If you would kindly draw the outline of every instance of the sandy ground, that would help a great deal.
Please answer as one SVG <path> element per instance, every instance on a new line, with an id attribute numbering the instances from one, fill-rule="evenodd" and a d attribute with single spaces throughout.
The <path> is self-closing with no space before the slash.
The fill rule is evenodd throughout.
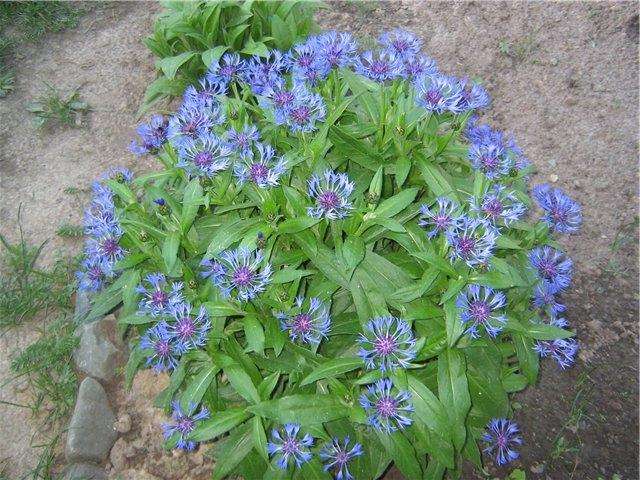
<path id="1" fill-rule="evenodd" d="M 495 102 L 484 118 L 497 127 L 511 131 L 539 171 L 534 180 L 551 182 L 565 189 L 584 205 L 584 229 L 565 243 L 576 263 L 576 280 L 567 300 L 570 319 L 584 343 L 578 367 L 560 375 L 551 364 L 544 368 L 540 386 L 525 393 L 519 401 L 528 407 L 517 413 L 527 440 L 521 465 L 535 478 L 609 478 L 617 472 L 625 479 L 638 478 L 637 355 L 638 292 L 637 287 L 637 230 L 626 228 L 638 213 L 638 3 L 437 3 L 409 2 L 347 4 L 332 1 L 319 18 L 325 28 L 350 29 L 360 36 L 376 35 L 383 29 L 400 26 L 411 29 L 425 38 L 425 51 L 436 59 L 442 71 L 483 79 Z M 0 219 L 2 233 L 14 232 L 17 205 L 22 202 L 24 231 L 35 243 L 51 237 L 46 253 L 50 257 L 59 247 L 76 253 L 80 244 L 55 237 L 60 223 L 80 223 L 79 200 L 62 193 L 66 187 L 84 187 L 107 166 L 124 164 L 137 170 L 145 169 L 125 150 L 137 121 L 135 114 L 147 84 L 153 79 L 153 60 L 140 41 L 147 35 L 158 6 L 151 3 L 105 5 L 83 18 L 77 30 L 48 36 L 38 48 L 26 48 L 17 68 L 15 92 L 0 102 Z M 81 94 L 93 108 L 87 129 L 35 132 L 23 106 L 39 92 L 43 79 L 61 88 L 81 87 Z M 586 380 L 591 387 L 588 417 L 566 436 L 581 448 L 565 454 L 541 471 L 539 465 L 547 461 L 558 434 L 566 435 L 562 424 L 571 411 L 573 399 Z M 0 459 L 9 457 L 9 472 L 16 476 L 29 466 L 29 456 L 16 454 L 23 451 L 29 440 L 15 437 L 16 425 L 25 423 L 23 412 L 0 405 L 0 432 L 16 441 L 0 443 Z M 622 249 L 612 248 L 616 239 L 628 242 Z M 11 395 L 11 390 L 1 387 L 0 400 Z M 0 379 L 6 375 L 6 365 L 0 361 Z"/>

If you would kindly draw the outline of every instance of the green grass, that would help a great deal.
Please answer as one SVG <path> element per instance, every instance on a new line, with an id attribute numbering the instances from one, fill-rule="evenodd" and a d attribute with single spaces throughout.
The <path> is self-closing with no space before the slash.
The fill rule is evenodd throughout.
<path id="1" fill-rule="evenodd" d="M 85 115 L 89 111 L 89 107 L 87 103 L 81 100 L 78 88 L 65 96 L 52 85 L 45 83 L 45 88 L 41 95 L 33 102 L 26 107 L 35 117 L 34 122 L 36 126 L 40 128 L 56 124 L 64 126 L 77 127 L 81 126 Z"/>
<path id="2" fill-rule="evenodd" d="M 58 236 L 65 238 L 81 238 L 84 234 L 84 230 L 82 226 L 78 225 L 74 225 L 65 223 L 60 226 L 56 232 Z"/>

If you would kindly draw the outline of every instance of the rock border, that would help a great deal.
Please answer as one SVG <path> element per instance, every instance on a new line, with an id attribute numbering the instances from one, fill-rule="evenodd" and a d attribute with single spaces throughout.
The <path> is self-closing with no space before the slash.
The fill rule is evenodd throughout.
<path id="1" fill-rule="evenodd" d="M 78 371 L 85 376 L 79 387 L 73 412 L 68 426 L 65 453 L 66 466 L 60 480 L 107 480 L 107 474 L 104 466 L 110 452 L 120 433 L 126 433 L 118 423 L 106 393 L 104 386 L 115 378 L 119 357 L 122 352 L 109 338 L 109 327 L 115 328 L 115 316 L 109 315 L 89 323 L 81 323 L 90 310 L 90 293 L 77 290 L 74 319 L 78 325 L 79 345 L 74 354 L 74 362 Z"/>

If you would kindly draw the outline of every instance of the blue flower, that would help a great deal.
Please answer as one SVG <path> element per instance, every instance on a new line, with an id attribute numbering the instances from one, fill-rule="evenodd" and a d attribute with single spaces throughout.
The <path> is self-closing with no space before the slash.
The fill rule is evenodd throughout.
<path id="1" fill-rule="evenodd" d="M 473 197 L 470 204 L 470 210 L 480 217 L 488 221 L 495 226 L 501 225 L 508 226 L 522 217 L 526 211 L 525 205 L 518 201 L 514 191 L 507 191 L 506 185 L 496 184 L 485 193 L 480 201 Z"/>
<path id="2" fill-rule="evenodd" d="M 553 316 L 557 315 L 565 310 L 565 305 L 559 302 L 553 287 L 547 281 L 541 281 L 536 287 L 534 291 L 533 306 L 539 309 L 546 311 Z"/>
<path id="3" fill-rule="evenodd" d="M 251 156 L 247 156 L 234 165 L 234 173 L 240 184 L 250 181 L 260 188 L 267 188 L 277 186 L 281 175 L 286 171 L 286 160 L 281 156 L 276 156 L 275 150 L 269 144 L 256 143 L 256 148 L 258 152 L 258 157 Z"/>
<path id="4" fill-rule="evenodd" d="M 311 37 L 304 43 L 295 44 L 285 57 L 285 60 L 292 73 L 294 83 L 301 81 L 314 85 L 320 80 L 325 79 L 329 72 L 331 67 L 319 55 L 320 51 L 318 43 L 317 37 Z"/>
<path id="5" fill-rule="evenodd" d="M 313 445 L 314 441 L 312 435 L 306 434 L 301 438 L 297 438 L 300 429 L 300 425 L 290 423 L 279 429 L 273 429 L 271 435 L 271 440 L 267 445 L 267 453 L 276 460 L 276 465 L 281 469 L 286 469 L 291 464 L 295 464 L 298 469 L 305 463 L 311 460 L 312 456 L 310 449 Z"/>
<path id="6" fill-rule="evenodd" d="M 172 307 L 182 301 L 182 292 L 183 284 L 172 282 L 170 287 L 163 273 L 151 273 L 145 276 L 145 281 L 150 285 L 150 289 L 143 284 L 141 284 L 136 288 L 136 292 L 143 295 L 144 298 L 139 302 L 138 311 L 140 315 L 148 314 L 154 317 L 169 314 Z"/>
<path id="7" fill-rule="evenodd" d="M 282 76 L 286 71 L 287 64 L 281 52 L 277 50 L 271 50 L 266 58 L 254 56 L 247 62 L 246 67 L 243 73 L 243 78 L 245 82 L 249 84 L 254 94 L 261 95 L 267 90 L 275 86 L 278 82 L 282 81 Z"/>
<path id="8" fill-rule="evenodd" d="M 427 233 L 428 238 L 434 238 L 437 234 L 446 232 L 448 229 L 457 227 L 462 217 L 458 212 L 459 208 L 458 204 L 446 197 L 438 197 L 436 201 L 437 205 L 433 205 L 430 207 L 423 203 L 420 208 L 420 216 L 418 224 L 421 227 L 430 229 Z"/>
<path id="9" fill-rule="evenodd" d="M 307 211 L 308 215 L 315 218 L 319 218 L 323 217 L 331 220 L 344 218 L 348 216 L 352 209 L 352 204 L 348 198 L 353 191 L 355 185 L 349 179 L 346 173 L 336 173 L 328 168 L 321 176 L 316 174 L 312 175 L 308 182 L 308 195 L 315 203 L 315 207 L 308 207 Z"/>
<path id="10" fill-rule="evenodd" d="M 323 467 L 324 471 L 331 471 L 335 472 L 334 477 L 337 480 L 354 480 L 348 469 L 348 463 L 356 457 L 363 455 L 364 451 L 362 445 L 356 442 L 350 447 L 351 439 L 347 436 L 341 441 L 338 437 L 333 437 L 330 442 L 325 443 L 319 453 L 319 457 L 324 463 Z"/>
<path id="11" fill-rule="evenodd" d="M 414 34 L 403 29 L 398 28 L 387 32 L 382 33 L 379 37 L 378 42 L 385 50 L 402 59 L 407 60 L 412 58 L 418 54 L 422 47 L 422 40 Z"/>
<path id="12" fill-rule="evenodd" d="M 374 52 L 370 51 L 364 51 L 355 61 L 355 71 L 359 74 L 376 81 L 381 82 L 398 78 L 403 75 L 404 71 L 402 60 L 394 54 L 387 51 Z"/>
<path id="13" fill-rule="evenodd" d="M 91 258 L 87 258 L 82 261 L 80 270 L 76 274 L 79 290 L 96 292 L 101 290 L 106 283 L 115 276 L 112 263 L 101 259 Z"/>
<path id="14" fill-rule="evenodd" d="M 330 31 L 322 34 L 316 37 L 316 42 L 318 50 L 318 58 L 330 68 L 339 68 L 351 66 L 353 64 L 357 51 L 357 43 L 350 33 Z"/>
<path id="15" fill-rule="evenodd" d="M 210 278 L 213 284 L 218 287 L 223 297 L 227 298 L 233 295 L 240 301 L 248 301 L 255 297 L 265 289 L 270 279 L 271 273 L 271 267 L 269 263 L 260 268 L 265 256 L 261 251 L 252 252 L 246 247 L 240 247 L 235 250 L 228 250 L 221 253 L 212 260 L 205 259 L 200 263 L 205 269 L 201 275 L 205 278 Z"/>
<path id="16" fill-rule="evenodd" d="M 470 140 L 475 151 L 472 159 L 471 153 L 469 157 L 475 163 L 474 168 L 489 172 L 488 177 L 493 179 L 499 175 L 506 175 L 512 167 L 518 170 L 522 170 L 528 167 L 530 163 L 524 156 L 522 151 L 511 136 L 506 136 L 501 132 L 492 129 L 487 125 L 478 125 L 476 117 L 472 116 L 468 121 L 465 136 Z M 488 155 L 487 159 L 483 162 L 482 155 L 484 154 Z M 501 155 L 495 157 L 496 152 Z"/>
<path id="17" fill-rule="evenodd" d="M 168 122 L 163 115 L 153 115 L 147 124 L 141 124 L 137 127 L 136 131 L 140 138 L 140 142 L 139 143 L 134 140 L 132 140 L 129 148 L 131 152 L 139 156 L 149 153 L 154 153 L 163 145 L 167 138 L 167 132 Z"/>
<path id="18" fill-rule="evenodd" d="M 404 60 L 403 64 L 404 68 L 404 74 L 403 76 L 413 81 L 415 81 L 423 76 L 430 75 L 434 75 L 438 74 L 438 70 L 436 62 L 428 56 L 420 54 L 408 59 Z"/>
<path id="19" fill-rule="evenodd" d="M 133 173 L 128 169 L 124 167 L 110 167 L 101 175 L 100 179 L 101 181 L 110 180 L 114 180 L 120 183 L 124 183 L 129 184 L 133 179 Z"/>
<path id="20" fill-rule="evenodd" d="M 331 320 L 329 310 L 319 298 L 311 298 L 308 303 L 308 308 L 303 308 L 304 298 L 296 297 L 295 308 L 289 312 L 278 312 L 276 315 L 280 322 L 281 328 L 284 331 L 288 330 L 291 341 L 298 341 L 316 346 L 326 337 L 330 327 Z"/>
<path id="21" fill-rule="evenodd" d="M 139 345 L 142 350 L 149 350 L 145 366 L 152 366 L 155 371 L 160 372 L 176 369 L 177 364 L 177 359 L 179 355 L 173 338 L 169 332 L 167 322 L 161 321 L 147 331 L 142 337 Z"/>
<path id="22" fill-rule="evenodd" d="M 582 213 L 580 205 L 569 197 L 560 188 L 553 188 L 547 184 L 541 184 L 533 188 L 533 196 L 545 213 L 543 219 L 549 226 L 551 230 L 560 233 L 574 233 L 578 231 L 582 221 Z"/>
<path id="23" fill-rule="evenodd" d="M 207 75 L 210 79 L 211 82 L 228 84 L 243 77 L 245 68 L 245 64 L 241 59 L 239 54 L 235 53 L 225 53 L 219 61 L 210 65 Z"/>
<path id="24" fill-rule="evenodd" d="M 485 432 L 482 437 L 482 441 L 488 445 L 482 450 L 488 454 L 495 457 L 496 464 L 500 465 L 504 465 L 518 458 L 519 454 L 513 449 L 522 444 L 522 440 L 519 434 L 520 432 L 517 424 L 507 419 L 494 418 L 488 424 Z"/>
<path id="25" fill-rule="evenodd" d="M 461 90 L 461 97 L 458 106 L 461 111 L 467 111 L 484 109 L 488 107 L 490 103 L 490 98 L 485 88 L 475 82 L 471 82 L 467 79 L 460 80 Z"/>
<path id="26" fill-rule="evenodd" d="M 556 361 L 559 367 L 563 370 L 572 366 L 575 361 L 575 356 L 579 348 L 578 342 L 572 338 L 567 338 L 565 339 L 559 339 L 543 341 L 537 341 L 534 347 L 535 350 L 542 358 L 550 356 Z"/>
<path id="27" fill-rule="evenodd" d="M 263 91 L 263 98 L 258 99 L 262 108 L 272 112 L 274 117 L 274 121 L 276 125 L 285 125 L 287 122 L 289 113 L 294 103 L 295 97 L 294 92 L 286 87 L 284 80 L 276 83 Z"/>
<path id="28" fill-rule="evenodd" d="M 441 114 L 448 111 L 456 114 L 463 111 L 459 105 L 462 93 L 462 89 L 460 83 L 456 78 L 437 73 L 430 75 L 424 75 L 416 79 L 414 83 L 416 94 L 416 104 L 424 108 L 429 111 Z"/>
<path id="29" fill-rule="evenodd" d="M 382 316 L 369 321 L 365 327 L 364 332 L 360 334 L 358 340 L 360 347 L 358 354 L 364 361 L 368 369 L 378 368 L 383 372 L 399 368 L 408 368 L 416 355 L 416 342 L 410 326 L 406 321 L 390 316 Z"/>
<path id="30" fill-rule="evenodd" d="M 503 292 L 495 291 L 489 287 L 472 284 L 467 286 L 466 290 L 460 293 L 456 300 L 456 307 L 461 309 L 461 321 L 463 325 L 467 326 L 466 332 L 473 338 L 477 338 L 481 335 L 478 330 L 481 326 L 485 330 L 490 337 L 494 337 L 503 329 L 506 324 L 507 320 L 505 315 L 497 312 L 506 306 L 506 298 Z"/>
<path id="31" fill-rule="evenodd" d="M 232 152 L 230 147 L 226 143 L 221 141 L 215 134 L 207 132 L 201 134 L 194 138 L 186 138 L 179 148 L 179 160 L 176 166 L 186 171 L 190 176 L 194 176 L 212 178 L 219 172 L 224 170 L 230 165 Z"/>
<path id="32" fill-rule="evenodd" d="M 445 232 L 446 239 L 451 248 L 450 257 L 452 261 L 459 259 L 465 262 L 469 267 L 474 268 L 480 266 L 486 266 L 494 251 L 499 233 L 492 225 L 482 219 L 463 218 L 455 228 L 450 229 Z"/>
<path id="33" fill-rule="evenodd" d="M 93 197 L 88 207 L 84 212 L 83 222 L 85 234 L 92 237 L 100 237 L 104 235 L 115 234 L 121 234 L 119 223 L 115 210 L 112 191 L 98 182 L 94 182 L 93 187 Z"/>
<path id="34" fill-rule="evenodd" d="M 225 119 L 224 113 L 216 106 L 207 106 L 197 102 L 185 102 L 180 108 L 176 114 L 170 117 L 168 127 L 168 131 L 167 135 L 170 141 L 179 149 L 189 139 L 195 140 L 197 137 L 208 134 L 215 125 L 219 125 L 223 123 Z"/>
<path id="35" fill-rule="evenodd" d="M 573 271 L 573 263 L 571 259 L 566 257 L 564 253 L 549 246 L 543 246 L 534 248 L 528 255 L 531 266 L 535 269 L 539 278 L 547 283 L 547 287 L 551 293 L 557 293 L 567 288 L 571 282 Z"/>
<path id="36" fill-rule="evenodd" d="M 205 107 L 214 107 L 218 102 L 218 97 L 227 95 L 226 82 L 219 81 L 210 76 L 205 76 L 199 80 L 199 88 L 193 85 L 189 85 L 185 90 L 183 96 L 183 102 L 186 104 L 199 104 Z"/>
<path id="37" fill-rule="evenodd" d="M 187 411 L 184 411 L 178 401 L 172 401 L 173 412 L 172 416 L 174 423 L 162 425 L 164 439 L 168 440 L 176 434 L 177 438 L 176 448 L 191 452 L 197 447 L 197 442 L 187 439 L 188 435 L 196 428 L 197 423 L 210 417 L 210 413 L 207 408 L 203 407 L 198 413 L 195 413 L 197 406 L 194 402 L 189 404 Z"/>
<path id="38" fill-rule="evenodd" d="M 116 231 L 113 231 L 94 238 L 90 238 L 86 241 L 85 248 L 85 253 L 87 257 L 114 263 L 122 259 L 127 252 L 124 248 L 120 246 L 119 242 L 122 235 L 122 230 L 118 227 Z"/>
<path id="39" fill-rule="evenodd" d="M 174 320 L 168 327 L 168 332 L 175 340 L 175 346 L 176 350 L 179 354 L 183 354 L 187 351 L 195 348 L 205 346 L 208 333 L 211 328 L 211 324 L 208 313 L 205 307 L 201 305 L 196 316 L 191 313 L 193 307 L 188 303 L 182 302 L 171 306 L 170 313 Z"/>
<path id="40" fill-rule="evenodd" d="M 300 84 L 295 86 L 292 91 L 293 95 L 293 99 L 286 113 L 286 124 L 292 132 L 309 132 L 317 129 L 316 123 L 324 121 L 326 114 L 326 106 L 324 100 L 319 94 L 310 92 L 304 85 Z"/>
<path id="41" fill-rule="evenodd" d="M 260 133 L 255 125 L 244 125 L 243 130 L 237 130 L 231 127 L 226 133 L 227 146 L 242 159 L 253 157 L 253 145 L 260 140 Z"/>
<path id="42" fill-rule="evenodd" d="M 496 179 L 508 175 L 514 163 L 500 144 L 494 143 L 486 143 L 474 144 L 470 146 L 468 155 L 472 168 L 482 172 L 490 179 Z"/>
<path id="43" fill-rule="evenodd" d="M 390 433 L 400 429 L 404 429 L 412 424 L 411 414 L 415 411 L 411 401 L 411 393 L 407 391 L 398 391 L 394 386 L 390 379 L 381 379 L 374 384 L 367 387 L 367 392 L 362 394 L 360 398 L 360 404 L 365 410 L 368 416 L 368 423 L 374 428 L 384 433 Z"/>

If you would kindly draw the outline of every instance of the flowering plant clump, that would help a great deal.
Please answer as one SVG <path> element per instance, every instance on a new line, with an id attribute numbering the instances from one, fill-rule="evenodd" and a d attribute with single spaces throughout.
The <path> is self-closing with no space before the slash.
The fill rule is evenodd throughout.
<path id="1" fill-rule="evenodd" d="M 168 118 L 156 117 L 139 129 L 141 139 L 131 147 L 136 154 L 155 154 L 163 168 L 134 178 L 126 170 L 113 171 L 94 187 L 96 197 L 86 213 L 87 245 L 84 269 L 79 274 L 81 288 L 95 291 L 92 319 L 123 303 L 119 324 L 134 331 L 134 346 L 126 370 L 128 382 L 138 368 L 150 367 L 170 375 L 169 385 L 156 402 L 174 417 L 164 428 L 167 448 L 195 449 L 201 442 L 213 442 L 214 477 L 376 479 L 393 463 L 408 478 L 439 479 L 457 473 L 464 458 L 482 468 L 482 450 L 499 464 L 513 460 L 527 435 L 513 421 L 508 395 L 536 382 L 540 357 L 553 357 L 562 369 L 572 365 L 578 346 L 562 315 L 561 295 L 571 282 L 572 263 L 555 241 L 555 234 L 574 233 L 581 223 L 580 207 L 561 191 L 543 184 L 532 191 L 541 212 L 536 214 L 528 193 L 529 163 L 512 138 L 478 122 L 476 114 L 490 103 L 481 85 L 442 74 L 433 60 L 421 54 L 421 40 L 406 31 L 392 31 L 380 36 L 380 51 L 360 52 L 350 34 L 331 32 L 315 36 L 285 52 L 271 51 L 267 58 L 224 56 L 199 83 L 187 89 L 180 109 Z"/>

